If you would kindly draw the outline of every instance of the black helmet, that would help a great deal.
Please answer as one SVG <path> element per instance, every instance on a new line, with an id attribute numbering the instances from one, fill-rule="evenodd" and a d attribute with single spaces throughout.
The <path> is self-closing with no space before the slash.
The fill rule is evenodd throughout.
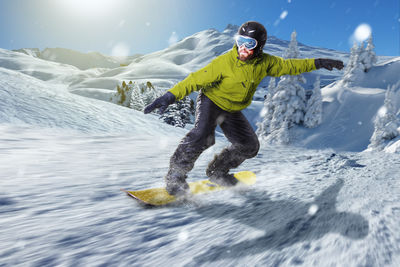
<path id="1" fill-rule="evenodd" d="M 267 40 L 267 32 L 264 26 L 261 24 L 257 22 L 253 21 L 248 21 L 241 25 L 239 29 L 238 30 L 238 34 L 246 36 L 251 37 L 257 40 L 257 45 L 254 52 L 255 52 L 255 56 L 257 56 L 261 53 L 262 53 L 263 48 Z"/>

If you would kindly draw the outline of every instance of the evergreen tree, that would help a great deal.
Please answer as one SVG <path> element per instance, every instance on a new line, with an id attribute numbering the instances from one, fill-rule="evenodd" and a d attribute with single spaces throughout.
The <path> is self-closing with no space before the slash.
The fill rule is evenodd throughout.
<path id="1" fill-rule="evenodd" d="M 194 106 L 194 102 L 187 96 L 187 97 L 170 105 L 164 113 L 160 115 L 160 119 L 167 123 L 176 127 L 179 127 L 183 128 L 185 127 L 187 123 L 191 123 L 195 112 Z"/>
<path id="2" fill-rule="evenodd" d="M 146 106 L 152 103 L 155 99 L 163 94 L 163 90 L 157 90 L 150 81 L 143 83 L 132 83 L 131 80 L 128 84 L 123 80 L 121 87 L 117 85 L 117 93 L 112 97 L 111 101 L 117 104 L 123 103 L 123 105 L 142 112 Z M 188 97 L 184 98 L 184 99 L 173 104 L 168 107 L 164 114 L 160 114 L 160 119 L 169 124 L 183 128 L 188 123 L 192 123 L 194 115 L 194 102 Z M 153 112 L 157 114 L 157 111 Z"/>
<path id="3" fill-rule="evenodd" d="M 293 123 L 298 124 L 303 123 L 306 106 L 306 100 L 305 91 L 301 84 L 305 84 L 306 80 L 303 75 L 292 76 L 288 75 L 289 76 L 284 76 L 278 84 L 278 88 L 282 88 L 282 89 L 287 91 L 290 96 L 287 103 L 286 102 L 288 112 L 287 116 L 288 116 L 287 122 L 290 128 Z M 297 33 L 294 31 L 291 35 L 291 41 L 288 48 L 285 52 L 285 58 L 298 58 L 300 54 L 298 47 L 297 37 Z"/>
<path id="4" fill-rule="evenodd" d="M 161 90 L 156 90 L 152 85 L 150 88 L 149 84 L 150 82 L 145 83 L 147 84 L 141 83 L 134 83 L 133 88 L 132 95 L 130 103 L 131 108 L 139 111 L 143 111 L 145 107 L 153 102 L 157 97 L 161 96 L 162 92 Z"/>
<path id="5" fill-rule="evenodd" d="M 118 84 L 117 87 L 117 91 L 110 99 L 111 102 L 122 106 L 129 107 L 130 107 L 130 102 L 133 89 L 133 87 L 131 84 L 127 85 L 123 80 L 121 87 Z"/>
<path id="6" fill-rule="evenodd" d="M 400 86 L 400 81 L 396 84 L 388 87 L 385 96 L 384 105 L 379 109 L 374 122 L 374 132 L 370 140 L 369 149 L 382 149 L 386 141 L 393 139 L 399 135 L 399 123 L 398 119 L 396 115 L 396 110 L 395 106 L 393 102 L 396 98 L 396 91 Z"/>
<path id="7" fill-rule="evenodd" d="M 299 84 L 306 82 L 304 77 L 301 75 L 293 76 L 287 75 L 282 77 L 274 90 L 269 90 L 269 93 L 264 101 L 264 108 L 262 114 L 262 121 L 258 125 L 257 134 L 261 140 L 270 143 L 274 143 L 285 144 L 289 143 L 289 129 L 295 124 L 301 124 L 304 119 L 304 115 L 306 107 L 306 102 L 305 89 Z M 296 37 L 296 32 L 293 32 L 291 36 L 291 41 L 288 48 L 285 52 L 284 56 L 290 58 L 297 58 L 299 54 Z"/>
<path id="8" fill-rule="evenodd" d="M 291 35 L 291 41 L 289 44 L 288 49 L 285 50 L 283 57 L 286 58 L 299 58 L 300 53 L 298 48 L 297 35 L 296 31 L 293 31 Z"/>
<path id="9" fill-rule="evenodd" d="M 304 120 L 304 125 L 309 128 L 312 128 L 318 126 L 322 121 L 322 96 L 320 86 L 320 77 L 318 76 L 314 84 L 313 94 L 311 96 L 307 103 L 307 109 Z"/>
<path id="10" fill-rule="evenodd" d="M 147 81 L 146 85 L 148 89 L 155 89 L 151 82 L 149 81 Z"/>
<path id="11" fill-rule="evenodd" d="M 275 77 L 271 77 L 269 82 L 267 94 L 266 95 L 263 104 L 264 104 L 260 114 L 261 120 L 262 121 L 257 123 L 257 128 L 256 133 L 259 137 L 263 136 L 267 136 L 270 132 L 270 123 L 272 120 L 273 115 L 274 111 L 274 104 L 272 100 L 273 97 L 275 93 L 276 87 L 276 81 Z"/>
<path id="12" fill-rule="evenodd" d="M 364 67 L 364 72 L 368 72 L 371 67 L 377 62 L 377 57 L 374 51 L 375 46 L 374 46 L 372 38 L 372 35 L 370 35 L 370 36 L 368 39 L 366 48 L 364 49 L 362 54 L 361 56 L 361 60 L 360 60 Z"/>
<path id="13" fill-rule="evenodd" d="M 145 107 L 154 101 L 158 97 L 163 93 L 159 90 L 156 90 L 150 82 L 145 83 L 147 84 L 139 83 L 134 83 L 130 80 L 128 84 L 123 80 L 121 86 L 117 84 L 116 92 L 110 99 L 111 102 L 120 105 L 134 109 L 139 111 L 143 111 Z"/>
<path id="14" fill-rule="evenodd" d="M 349 61 L 344 70 L 343 79 L 342 81 L 344 86 L 347 87 L 352 86 L 354 83 L 364 71 L 364 67 L 362 63 L 361 62 L 361 56 L 364 52 L 364 49 L 362 45 L 360 46 L 355 42 L 352 47 L 351 50 L 350 57 Z"/>

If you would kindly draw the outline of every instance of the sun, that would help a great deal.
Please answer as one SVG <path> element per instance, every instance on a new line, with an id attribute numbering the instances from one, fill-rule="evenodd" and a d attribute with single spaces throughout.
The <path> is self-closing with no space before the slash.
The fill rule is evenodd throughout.
<path id="1" fill-rule="evenodd" d="M 76 16 L 82 17 L 82 16 L 90 18 L 100 18 L 111 14 L 120 1 L 110 0 L 57 0 L 58 3 L 61 9 L 63 7 L 66 12 L 71 13 Z"/>

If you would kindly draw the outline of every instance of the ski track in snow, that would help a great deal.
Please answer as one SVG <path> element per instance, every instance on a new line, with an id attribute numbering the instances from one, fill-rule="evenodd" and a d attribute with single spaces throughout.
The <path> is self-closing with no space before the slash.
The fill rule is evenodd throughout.
<path id="1" fill-rule="evenodd" d="M 399 192 L 399 174 L 400 160 L 397 154 L 381 153 L 335 153 L 330 150 L 311 150 L 289 147 L 263 147 L 257 157 L 244 163 L 239 169 L 256 171 L 258 180 L 255 186 L 195 197 L 190 203 L 161 208 L 145 208 L 121 192 L 119 188 L 138 189 L 163 185 L 163 177 L 166 172 L 170 157 L 182 136 L 157 139 L 147 136 L 76 133 L 16 126 L 2 125 L 0 141 L 0 182 L 2 190 L 0 194 L 0 266 L 158 266 L 167 263 L 172 266 L 336 266 L 400 266 L 400 196 L 391 192 Z M 226 144 L 223 138 L 217 138 L 217 144 L 201 156 L 190 176 L 192 180 L 203 178 L 207 162 Z"/>

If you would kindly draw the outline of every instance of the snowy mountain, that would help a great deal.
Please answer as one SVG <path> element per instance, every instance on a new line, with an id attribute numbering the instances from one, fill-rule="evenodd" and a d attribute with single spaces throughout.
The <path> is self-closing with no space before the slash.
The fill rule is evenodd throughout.
<path id="1" fill-rule="evenodd" d="M 400 145 L 399 137 L 384 143 L 384 151 L 368 150 L 376 116 L 380 115 L 388 88 L 399 81 L 400 58 L 378 57 L 378 63 L 366 73 L 362 73 L 351 86 L 344 87 L 342 81 L 343 71 L 316 71 L 306 75 L 307 85 L 311 87 L 317 76 L 321 76 L 323 107 L 322 123 L 316 128 L 293 127 L 293 145 L 285 146 L 262 145 L 258 156 L 245 162 L 238 170 L 253 170 L 257 175 L 257 184 L 249 188 L 242 187 L 192 199 L 192 203 L 160 209 L 145 209 L 118 189 L 141 189 L 164 185 L 163 179 L 169 164 L 169 157 L 191 126 L 182 129 L 165 124 L 154 113 L 149 115 L 107 102 L 122 81 L 150 82 L 159 90 L 165 90 L 231 47 L 235 26 L 229 26 L 225 31 L 207 30 L 191 35 L 165 50 L 132 58 L 129 66 L 104 67 L 101 62 L 94 68 L 84 70 L 72 65 L 82 62 L 81 54 L 65 49 L 51 50 L 57 55 L 48 60 L 38 57 L 42 52 L 32 49 L 24 53 L 0 49 L 0 262 L 2 266 L 59 266 L 63 265 L 94 266 L 155 266 L 166 264 L 173 266 L 294 266 L 400 266 L 400 177 L 398 173 Z M 208 162 L 229 142 L 217 133 L 217 144 L 201 154 L 188 180 L 203 179 Z M 342 59 L 347 63 L 350 54 L 299 44 L 301 57 L 325 57 Z M 253 103 L 244 113 L 254 126 L 259 121 L 265 90 L 270 80 L 265 78 Z M 264 51 L 281 56 L 288 42 L 270 37 Z M 399 90 L 395 91 L 391 103 L 398 113 L 400 102 Z M 71 60 L 63 63 L 62 56 Z"/>
<path id="2" fill-rule="evenodd" d="M 27 48 L 22 49 L 14 50 L 13 51 L 22 53 L 38 58 L 46 60 L 74 66 L 81 70 L 86 70 L 92 68 L 114 68 L 118 67 L 122 64 L 128 64 L 141 55 L 137 55 L 125 57 L 106 56 L 96 52 L 83 53 L 69 49 L 61 48 L 47 48 L 42 51 L 36 48 L 31 49 Z"/>

